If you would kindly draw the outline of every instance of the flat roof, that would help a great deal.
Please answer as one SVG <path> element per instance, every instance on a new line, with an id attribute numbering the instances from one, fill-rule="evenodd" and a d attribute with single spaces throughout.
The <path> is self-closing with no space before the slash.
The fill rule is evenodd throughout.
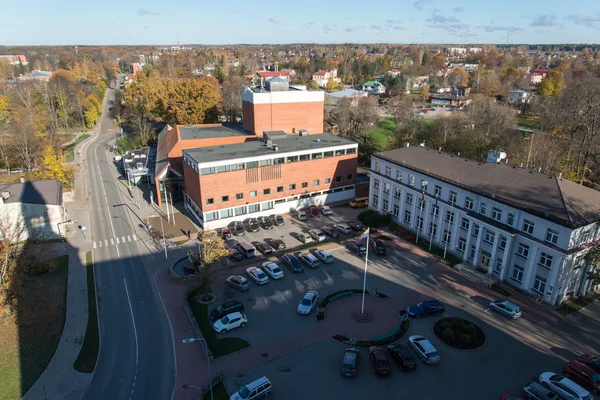
<path id="1" fill-rule="evenodd" d="M 206 139 L 211 138 L 218 138 L 236 136 L 252 136 L 252 134 L 244 131 L 241 124 L 234 124 L 232 125 L 184 125 L 178 127 L 181 139 L 182 140 Z"/>
<path id="2" fill-rule="evenodd" d="M 11 195 L 3 201 L 8 204 L 13 203 L 18 203 L 50 205 L 62 205 L 62 197 L 63 193 L 62 188 L 62 184 L 56 180 L 42 180 L 40 181 L 31 181 L 22 183 L 6 184 L 0 185 L 0 192 L 7 192 Z"/>
<path id="3" fill-rule="evenodd" d="M 564 179 L 538 172 L 531 169 L 521 168 L 503 163 L 481 163 L 453 155 L 422 147 L 408 147 L 375 154 L 374 156 L 459 187 L 522 210 L 573 229 L 588 225 L 600 220 L 600 192 Z"/>
<path id="4" fill-rule="evenodd" d="M 267 155 L 275 155 L 298 151 L 324 149 L 331 147 L 356 144 L 354 142 L 344 138 L 327 133 L 301 136 L 297 135 L 287 135 L 287 137 L 278 137 L 273 139 L 273 144 L 278 145 L 278 150 L 276 151 L 266 145 L 265 141 L 253 141 L 242 143 L 218 146 L 213 146 L 184 150 L 193 160 L 199 163 L 211 162 L 232 159 L 246 158 Z"/>

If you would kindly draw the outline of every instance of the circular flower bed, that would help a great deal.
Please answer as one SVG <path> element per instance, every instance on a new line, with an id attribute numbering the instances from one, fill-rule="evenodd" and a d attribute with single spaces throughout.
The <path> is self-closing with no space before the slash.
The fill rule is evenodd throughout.
<path id="1" fill-rule="evenodd" d="M 452 318 L 444 318 L 438 321 L 434 324 L 433 331 L 437 338 L 445 344 L 453 348 L 461 350 L 475 350 L 480 348 L 486 343 L 486 337 L 484 331 L 479 327 L 473 323 L 458 317 L 454 317 Z"/>

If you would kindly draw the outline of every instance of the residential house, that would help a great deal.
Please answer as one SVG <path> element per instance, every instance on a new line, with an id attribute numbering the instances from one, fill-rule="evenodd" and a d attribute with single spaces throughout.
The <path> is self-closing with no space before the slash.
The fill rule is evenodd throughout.
<path id="1" fill-rule="evenodd" d="M 430 94 L 429 99 L 430 103 L 434 105 L 449 106 L 458 107 L 462 107 L 470 104 L 472 100 L 470 98 L 466 98 L 462 96 L 453 95 L 449 94 Z"/>
<path id="2" fill-rule="evenodd" d="M 376 95 L 385 93 L 386 89 L 384 85 L 380 82 L 376 81 L 367 81 L 369 82 L 365 82 L 362 86 L 362 90 L 370 94 Z"/>
<path id="3" fill-rule="evenodd" d="M 328 82 L 331 80 L 340 84 L 342 79 L 337 76 L 337 69 L 332 69 L 330 70 L 320 70 L 316 72 L 312 75 L 312 80 L 316 82 L 320 87 L 326 87 Z"/>
<path id="4" fill-rule="evenodd" d="M 142 71 L 144 64 L 138 63 L 131 63 L 130 66 L 130 72 L 132 75 L 136 75 L 138 72 Z"/>
<path id="5" fill-rule="evenodd" d="M 26 74 L 22 75 L 17 78 L 20 81 L 29 81 L 33 80 L 43 82 L 48 82 L 51 77 L 52 77 L 53 73 L 50 71 L 42 71 L 38 69 Z"/>
<path id="6" fill-rule="evenodd" d="M 528 92 L 524 90 L 509 90 L 507 98 L 507 102 L 513 104 L 521 104 L 529 102 L 529 101 L 531 97 L 531 92 Z"/>
<path id="7" fill-rule="evenodd" d="M 351 98 L 354 104 L 360 97 L 367 97 L 368 95 L 367 93 L 361 90 L 351 89 L 344 89 L 346 90 L 337 91 L 329 93 L 325 93 L 325 102 L 326 106 L 335 106 L 340 99 L 345 98 Z"/>
<path id="8" fill-rule="evenodd" d="M 546 76 L 549 71 L 548 69 L 534 69 L 529 71 L 531 84 L 539 84 Z"/>
<path id="9" fill-rule="evenodd" d="M 0 62 L 6 62 L 11 65 L 28 65 L 29 63 L 25 55 L 0 55 Z"/>

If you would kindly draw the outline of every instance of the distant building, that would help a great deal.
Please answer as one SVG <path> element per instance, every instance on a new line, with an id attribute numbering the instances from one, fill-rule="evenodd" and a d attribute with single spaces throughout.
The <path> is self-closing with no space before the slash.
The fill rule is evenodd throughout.
<path id="1" fill-rule="evenodd" d="M 137 74 L 138 72 L 142 71 L 144 64 L 138 63 L 133 63 L 131 64 L 130 65 L 130 73 L 133 75 Z"/>
<path id="2" fill-rule="evenodd" d="M 148 156 L 149 148 L 143 148 L 137 150 L 131 151 L 122 156 L 122 160 L 124 173 L 130 182 L 137 184 L 141 181 L 147 181 L 149 175 L 148 162 Z"/>
<path id="3" fill-rule="evenodd" d="M 448 54 L 453 55 L 466 54 L 467 52 L 467 48 L 461 48 L 453 47 L 451 48 L 445 48 L 445 50 Z"/>
<path id="4" fill-rule="evenodd" d="M 283 71 L 285 70 L 279 71 L 268 71 L 265 70 L 261 71 L 255 72 L 258 79 L 258 83 L 262 82 L 266 82 L 275 77 L 279 77 L 289 82 L 290 76 L 290 71 Z"/>
<path id="5" fill-rule="evenodd" d="M 17 65 L 21 64 L 24 65 L 28 65 L 29 63 L 27 60 L 25 55 L 0 55 L 0 62 L 6 62 L 11 65 Z"/>
<path id="6" fill-rule="evenodd" d="M 362 86 L 362 90 L 370 94 L 376 95 L 385 93 L 386 88 L 385 87 L 381 82 L 375 81 L 367 81 L 369 82 L 365 82 Z"/>
<path id="7" fill-rule="evenodd" d="M 469 98 L 465 98 L 461 96 L 452 95 L 450 94 L 441 95 L 436 94 L 432 94 L 429 98 L 431 104 L 438 105 L 458 107 L 462 107 L 470 104 L 472 100 Z"/>
<path id="8" fill-rule="evenodd" d="M 354 102 L 359 98 L 369 96 L 366 92 L 360 90 L 352 89 L 347 89 L 343 90 L 329 93 L 325 93 L 325 99 L 326 105 L 331 106 L 335 106 L 340 99 L 345 98 L 352 98 Z"/>
<path id="9" fill-rule="evenodd" d="M 539 84 L 546 76 L 549 71 L 550 70 L 544 69 L 534 69 L 529 71 L 531 84 Z"/>
<path id="10" fill-rule="evenodd" d="M 531 93 L 523 90 L 509 90 L 507 98 L 507 102 L 513 104 L 520 104 L 528 102 L 530 99 Z"/>
<path id="11" fill-rule="evenodd" d="M 312 80 L 316 82 L 320 87 L 326 87 L 328 82 L 331 80 L 340 84 L 342 79 L 337 76 L 337 69 L 332 69 L 330 70 L 320 70 L 316 72 L 312 75 Z"/>
<path id="12" fill-rule="evenodd" d="M 51 71 L 47 71 L 35 70 L 30 73 L 22 75 L 17 78 L 20 81 L 28 81 L 32 80 L 44 82 L 48 82 L 50 78 L 51 78 L 53 74 Z"/>

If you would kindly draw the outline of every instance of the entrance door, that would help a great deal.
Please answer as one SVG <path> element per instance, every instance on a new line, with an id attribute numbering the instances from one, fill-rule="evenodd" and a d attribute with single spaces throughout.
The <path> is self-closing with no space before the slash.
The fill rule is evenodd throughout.
<path id="1" fill-rule="evenodd" d="M 487 272 L 489 270 L 491 254 L 487 252 L 483 251 L 482 251 L 480 259 L 480 263 L 479 267 L 483 270 Z"/>

